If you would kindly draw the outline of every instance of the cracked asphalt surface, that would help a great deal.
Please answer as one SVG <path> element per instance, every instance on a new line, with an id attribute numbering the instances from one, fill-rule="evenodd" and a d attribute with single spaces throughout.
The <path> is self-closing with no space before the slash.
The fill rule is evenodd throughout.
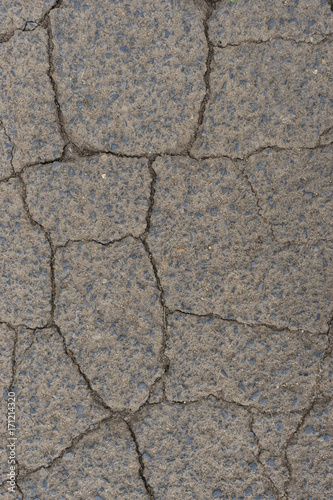
<path id="1" fill-rule="evenodd" d="M 0 498 L 20 500 L 180 500 L 240 499 L 266 500 L 333 500 L 333 488 L 332 237 L 333 93 L 333 4 L 326 0 L 218 0 L 0 0 L 0 239 L 1 255 L 0 344 L 1 401 L 0 424 L 1 471 Z M 8 394 L 15 394 L 15 478 L 11 490 L 8 475 Z"/>

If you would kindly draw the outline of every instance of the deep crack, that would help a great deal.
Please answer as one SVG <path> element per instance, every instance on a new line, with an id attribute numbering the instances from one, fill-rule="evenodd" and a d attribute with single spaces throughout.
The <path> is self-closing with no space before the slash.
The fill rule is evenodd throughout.
<path id="1" fill-rule="evenodd" d="M 153 164 L 156 158 L 156 155 L 148 160 L 149 161 L 148 166 L 151 178 L 150 191 L 148 206 L 148 208 L 146 218 L 146 228 L 144 233 L 141 237 L 145 240 L 150 231 L 151 223 L 151 219 L 153 211 L 154 204 L 155 198 L 155 188 L 157 176 L 155 171 L 153 167 Z"/>
<path id="2" fill-rule="evenodd" d="M 256 328 L 264 327 L 273 331 L 276 332 L 289 331 L 287 332 L 294 333 L 299 332 L 303 334 L 314 335 L 314 333 L 310 331 L 303 329 L 292 329 L 288 327 L 283 327 L 275 325 L 264 323 L 255 323 L 243 322 L 235 319 L 225 318 L 218 314 L 211 312 L 201 314 L 193 312 L 186 311 L 179 309 L 167 309 L 169 314 L 179 313 L 200 318 L 211 318 L 232 323 L 238 325 L 245 327 Z M 321 332 L 322 334 L 327 335 L 327 331 L 325 332 Z"/>
<path id="3" fill-rule="evenodd" d="M 162 321 L 162 344 L 160 350 L 160 355 L 161 363 L 163 367 L 164 373 L 162 377 L 163 381 L 163 392 L 165 398 L 165 383 L 164 379 L 166 374 L 168 373 L 170 362 L 169 358 L 165 355 L 168 337 L 167 328 L 168 327 L 167 318 L 168 311 L 165 304 L 165 296 L 158 273 L 157 265 L 152 254 L 145 236 L 141 240 L 152 266 L 155 278 L 156 285 L 159 292 L 160 303 L 162 308 L 162 312 L 163 316 Z"/>
<path id="4" fill-rule="evenodd" d="M 43 23 L 46 29 L 47 35 L 47 50 L 49 65 L 47 73 L 50 81 L 53 92 L 54 97 L 54 101 L 57 117 L 57 121 L 59 129 L 59 132 L 64 142 L 64 149 L 69 143 L 74 144 L 70 140 L 66 131 L 64 123 L 64 119 L 62 111 L 60 105 L 58 94 L 58 87 L 56 82 L 54 78 L 55 69 L 54 56 L 54 46 L 53 37 L 50 18 L 48 14 L 43 18 Z M 75 146 L 76 150 L 78 148 Z"/>
<path id="5" fill-rule="evenodd" d="M 256 45 L 267 44 L 279 40 L 284 41 L 288 41 L 292 42 L 296 44 L 305 44 L 315 46 L 323 44 L 329 41 L 333 38 L 331 33 L 324 34 L 322 33 L 312 33 L 311 36 L 321 36 L 324 38 L 318 41 L 296 40 L 291 37 L 272 37 L 266 40 L 251 39 L 251 38 L 243 40 L 237 43 L 229 43 L 225 44 L 219 43 L 213 44 L 212 42 L 213 47 L 217 48 L 222 50 L 229 47 L 236 47 L 241 46 L 246 44 L 251 45 Z"/>
<path id="6" fill-rule="evenodd" d="M 15 175 L 19 180 L 21 185 L 22 191 L 22 198 L 24 209 L 29 220 L 32 226 L 35 227 L 35 226 L 39 227 L 49 245 L 50 251 L 49 265 L 50 271 L 50 283 L 51 287 L 50 306 L 51 307 L 50 314 L 50 319 L 48 323 L 52 323 L 54 314 L 54 302 L 55 290 L 54 267 L 54 260 L 55 248 L 52 241 L 50 233 L 45 229 L 43 225 L 38 222 L 32 217 L 27 199 L 27 190 L 25 182 L 20 172 Z"/>
<path id="7" fill-rule="evenodd" d="M 143 458 L 139 448 L 139 445 L 136 436 L 132 427 L 128 419 L 124 420 L 128 428 L 134 442 L 138 459 L 140 466 L 139 470 L 139 474 L 141 478 L 144 485 L 146 491 L 150 499 L 155 500 L 154 492 L 152 488 L 149 484 L 144 474 L 145 468 Z"/>
<path id="8" fill-rule="evenodd" d="M 205 94 L 200 104 L 198 120 L 192 137 L 189 142 L 187 149 L 187 155 L 190 156 L 190 152 L 203 126 L 204 117 L 206 109 L 207 104 L 209 101 L 211 93 L 210 79 L 212 68 L 212 62 L 214 54 L 214 48 L 209 38 L 209 21 L 216 7 L 215 3 L 210 0 L 206 0 L 206 13 L 203 22 L 204 32 L 208 49 L 206 61 L 206 70 L 204 74 Z"/>

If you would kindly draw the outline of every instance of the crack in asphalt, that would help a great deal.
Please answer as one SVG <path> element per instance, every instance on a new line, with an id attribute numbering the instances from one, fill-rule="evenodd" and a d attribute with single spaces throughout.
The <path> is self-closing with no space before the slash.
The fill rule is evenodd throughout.
<path id="1" fill-rule="evenodd" d="M 319 136 L 318 144 L 312 147 L 286 148 L 282 148 L 275 145 L 263 146 L 251 152 L 247 155 L 243 157 L 235 157 L 223 154 L 221 155 L 210 155 L 199 157 L 194 156 L 190 153 L 187 152 L 183 154 L 179 153 L 176 154 L 164 152 L 152 155 L 148 153 L 144 155 L 128 155 L 120 153 L 111 152 L 107 150 L 100 151 L 98 150 L 87 153 L 77 150 L 72 154 L 68 155 L 68 149 L 71 145 L 70 143 L 65 146 L 61 156 L 57 157 L 52 160 L 39 161 L 25 164 L 20 170 L 19 172 L 15 172 L 8 176 L 0 180 L 0 184 L 5 183 L 14 178 L 17 178 L 17 175 L 22 173 L 29 169 L 35 168 L 44 165 L 50 165 L 57 162 L 62 163 L 66 163 L 67 160 L 72 160 L 76 158 L 92 157 L 102 155 L 108 155 L 120 158 L 146 159 L 149 161 L 155 161 L 160 158 L 162 159 L 166 157 L 183 158 L 189 158 L 194 161 L 202 161 L 224 159 L 228 159 L 233 162 L 238 161 L 245 162 L 251 157 L 266 151 L 271 150 L 277 152 L 292 152 L 297 153 L 300 151 L 311 151 L 319 149 L 332 149 L 333 141 L 324 145 L 320 143 L 321 138 L 330 133 L 333 128 L 329 127 L 322 132 Z"/>
<path id="2" fill-rule="evenodd" d="M 144 485 L 146 491 L 150 499 L 155 500 L 155 496 L 153 488 L 150 486 L 144 474 L 145 470 L 144 460 L 143 459 L 142 454 L 140 451 L 138 442 L 136 436 L 130 422 L 126 419 L 124 420 L 128 428 L 134 442 L 136 450 L 137 456 L 140 466 L 139 470 L 139 474 L 141 478 Z"/>
<path id="3" fill-rule="evenodd" d="M 209 21 L 212 15 L 216 8 L 215 3 L 210 0 L 206 0 L 206 11 L 205 16 L 203 20 L 203 25 L 207 46 L 206 70 L 203 76 L 203 78 L 205 85 L 205 94 L 201 102 L 199 111 L 199 115 L 198 119 L 193 135 L 188 144 L 186 150 L 186 155 L 190 157 L 190 152 L 199 134 L 202 129 L 207 103 L 209 102 L 211 93 L 210 79 L 212 67 L 212 62 L 214 55 L 214 48 L 209 38 Z"/>
<path id="4" fill-rule="evenodd" d="M 11 157 L 10 160 L 10 164 L 12 172 L 12 176 L 15 172 L 13 164 L 14 155 L 15 145 L 13 141 L 9 135 L 2 120 L 0 120 L 0 125 L 3 130 L 5 135 L 9 141 L 12 145 L 10 153 Z"/>
<path id="5" fill-rule="evenodd" d="M 273 331 L 274 332 L 279 332 L 286 331 L 292 333 L 297 333 L 297 332 L 311 336 L 320 334 L 327 335 L 329 330 L 329 325 L 327 331 L 315 334 L 311 331 L 304 329 L 293 329 L 289 327 L 283 327 L 275 325 L 264 323 L 256 323 L 246 322 L 240 321 L 236 319 L 225 318 L 218 314 L 211 312 L 209 312 L 202 314 L 182 310 L 178 308 L 171 309 L 167 308 L 167 314 L 169 315 L 177 313 L 196 317 L 201 318 L 211 318 L 216 319 L 234 324 L 245 327 L 248 327 L 253 329 L 257 328 L 264 327 Z"/>
<path id="6" fill-rule="evenodd" d="M 252 39 L 251 38 L 242 40 L 237 43 L 229 43 L 225 44 L 219 43 L 212 43 L 213 47 L 217 48 L 222 50 L 229 47 L 236 47 L 241 46 L 246 44 L 251 45 L 256 45 L 267 44 L 272 42 L 281 40 L 282 41 L 289 41 L 299 45 L 304 44 L 315 46 L 323 44 L 329 41 L 333 40 L 333 36 L 332 33 L 322 34 L 324 33 L 311 33 L 311 36 L 322 36 L 324 39 L 317 41 L 300 40 L 296 40 L 291 37 L 284 37 L 282 36 L 272 37 L 266 40 Z"/>
<path id="7" fill-rule="evenodd" d="M 263 207 L 260 204 L 260 198 L 250 179 L 249 175 L 246 172 L 246 168 L 244 167 L 243 169 L 239 169 L 237 164 L 234 160 L 233 163 L 234 166 L 236 171 L 240 170 L 243 177 L 250 188 L 251 191 L 254 196 L 256 201 L 257 211 L 259 216 L 262 220 L 270 229 L 273 241 L 277 241 L 276 236 L 274 232 L 273 225 L 265 216 Z"/>
<path id="8" fill-rule="evenodd" d="M 51 23 L 49 16 L 47 15 L 44 20 L 44 23 L 47 34 L 47 51 L 49 63 L 49 67 L 47 72 L 54 96 L 54 103 L 57 115 L 57 121 L 59 128 L 59 132 L 64 142 L 64 148 L 71 142 L 65 129 L 64 123 L 64 119 L 62 111 L 60 105 L 58 94 L 58 89 L 57 84 L 54 78 L 55 67 L 53 54 L 54 50 L 53 36 L 52 32 Z"/>

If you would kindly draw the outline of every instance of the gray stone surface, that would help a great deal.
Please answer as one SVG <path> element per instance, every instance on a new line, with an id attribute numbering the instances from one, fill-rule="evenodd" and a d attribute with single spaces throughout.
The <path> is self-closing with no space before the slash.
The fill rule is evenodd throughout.
<path id="1" fill-rule="evenodd" d="M 192 154 L 198 157 L 222 155 L 242 158 L 263 147 L 276 146 L 284 148 L 315 147 L 319 142 L 319 136 L 332 126 L 332 114 L 331 69 L 333 65 L 332 41 L 318 45 L 278 40 L 259 44 L 247 43 L 215 50 L 210 78 L 211 93 L 202 125 L 202 129 L 192 149 Z"/>
<path id="2" fill-rule="evenodd" d="M 104 155 L 100 157 L 82 158 L 64 163 L 57 162 L 26 170 L 23 175 L 27 188 L 27 202 L 33 218 L 49 231 L 55 244 L 63 244 L 68 240 L 94 239 L 105 243 L 130 234 L 137 237 L 145 231 L 151 180 L 149 172 L 147 159 L 116 158 L 110 155 Z"/>
<path id="3" fill-rule="evenodd" d="M 297 411 L 307 407 L 312 401 L 316 379 L 327 343 L 326 336 L 311 335 L 301 335 L 285 331 L 273 331 L 267 328 L 253 328 L 211 318 L 197 317 L 175 313 L 168 318 L 168 339 L 166 353 L 170 361 L 170 366 L 166 381 L 166 397 L 172 401 L 185 401 L 196 400 L 209 394 L 217 395 L 222 394 L 226 400 L 246 405 L 254 406 L 266 411 L 278 411 L 282 408 L 286 411 Z"/>
<path id="4" fill-rule="evenodd" d="M 21 481 L 22 487 L 25 497 L 30 499 L 65 498 L 81 499 L 86 498 L 97 500 L 117 499 L 134 500 L 132 499 L 144 500 L 149 499 L 139 474 L 140 465 L 136 453 L 135 445 L 125 422 L 109 422 L 101 425 L 99 429 L 84 436 L 73 449 L 69 449 L 50 469 L 42 469 Z"/>
<path id="5" fill-rule="evenodd" d="M 333 34 L 333 15 L 328 6 L 327 0 L 286 0 L 282 2 L 278 0 L 267 1 L 261 0 L 254 2 L 247 0 L 239 0 L 235 2 L 225 2 L 221 4 L 212 16 L 209 22 L 209 36 L 213 44 L 223 47 L 229 44 L 235 45 L 245 41 L 266 41 L 276 38 L 291 39 L 297 41 L 318 42 L 328 35 Z"/>
<path id="6" fill-rule="evenodd" d="M 148 241 L 155 259 L 168 307 L 198 314 L 215 313 L 226 319 L 234 319 L 242 322 L 258 324 L 270 324 L 282 328 L 286 327 L 324 333 L 327 329 L 331 314 L 332 281 L 328 270 L 332 259 L 332 247 L 329 242 L 312 240 L 308 246 L 281 244 L 273 238 L 269 224 L 263 217 L 254 193 L 246 179 L 232 162 L 226 158 L 201 161 L 178 157 L 167 157 L 156 160 L 154 167 L 157 175 L 155 199 Z M 290 200 L 294 197 L 291 191 Z"/>
<path id="7" fill-rule="evenodd" d="M 47 465 L 71 444 L 72 440 L 104 418 L 108 416 L 109 412 L 95 402 L 92 397 L 76 366 L 65 352 L 62 339 L 55 329 L 38 330 L 34 336 L 32 330 L 23 329 L 19 330 L 19 342 L 17 347 L 18 361 L 16 367 L 15 385 L 17 397 L 17 413 L 19 441 L 17 445 L 17 457 L 21 470 L 32 469 Z"/>
<path id="8" fill-rule="evenodd" d="M 142 154 L 158 152 L 177 152 L 185 149 L 197 124 L 200 105 L 205 93 L 204 76 L 208 49 L 202 23 L 202 11 L 186 0 L 156 2 L 152 0 L 131 0 L 125 4 L 121 1 L 100 0 L 96 3 L 84 2 L 77 3 L 73 0 L 65 0 L 60 8 L 52 11 L 51 18 L 55 49 L 55 78 L 59 91 L 59 98 L 66 128 L 70 136 L 81 149 L 105 150 L 133 154 Z"/>
<path id="9" fill-rule="evenodd" d="M 147 400 L 149 393 L 149 387 L 161 375 L 162 371 L 159 355 L 162 342 L 162 310 L 151 264 L 141 242 L 130 237 L 106 247 L 96 243 L 73 244 L 56 252 L 56 321 L 65 337 L 67 345 L 90 380 L 92 385 L 112 409 L 119 410 L 126 408 L 135 410 Z"/>
<path id="10" fill-rule="evenodd" d="M 17 34 L 6 43 L 0 44 L 0 68 L 1 80 L 0 119 L 8 135 L 15 146 L 13 152 L 13 165 L 16 171 L 21 170 L 24 165 L 41 161 L 51 160 L 60 156 L 63 146 L 63 141 L 59 133 L 53 90 L 47 73 L 49 68 L 47 49 L 47 36 L 43 28 L 38 28 L 32 32 L 22 32 Z"/>
<path id="11" fill-rule="evenodd" d="M 2 0 L 0 12 L 0 40 L 3 35 L 11 34 L 14 30 L 33 29 L 39 21 L 43 18 L 56 2 L 55 0 L 14 0 L 16 1 L 8 0 Z"/>
<path id="12" fill-rule="evenodd" d="M 328 404 L 319 404 L 315 406 L 307 416 L 298 434 L 296 443 L 290 446 L 288 450 L 288 459 L 291 467 L 292 475 L 292 479 L 289 485 L 288 492 L 289 498 L 294 500 L 300 498 L 300 494 L 308 498 L 332 498 L 333 484 L 333 460 L 332 456 L 333 418 L 332 401 Z"/>
<path id="13" fill-rule="evenodd" d="M 333 148 L 306 150 L 298 152 L 290 151 L 273 151 L 269 149 L 259 154 L 251 156 L 248 160 L 240 165 L 256 194 L 262 217 L 270 223 L 275 237 L 279 242 L 298 242 L 311 243 L 311 240 L 330 239 L 332 234 L 333 206 L 332 174 Z"/>
<path id="14" fill-rule="evenodd" d="M 201 500 L 215 498 L 250 498 L 274 499 L 270 487 L 256 458 L 257 449 L 253 435 L 250 429 L 250 420 L 246 411 L 238 406 L 217 402 L 209 400 L 187 405 L 178 404 L 170 405 L 159 405 L 145 408 L 136 418 L 133 424 L 144 463 L 147 481 L 155 493 L 155 498 L 173 500 L 181 498 Z"/>
<path id="15" fill-rule="evenodd" d="M 48 321 L 51 308 L 51 285 L 49 265 L 50 257 L 50 248 L 45 236 L 39 227 L 31 223 L 25 211 L 22 199 L 22 187 L 17 179 L 13 179 L 0 185 L 0 251 L 2 260 L 1 271 L 0 320 L 16 324 L 23 323 L 30 327 L 38 327 L 44 325 Z"/>

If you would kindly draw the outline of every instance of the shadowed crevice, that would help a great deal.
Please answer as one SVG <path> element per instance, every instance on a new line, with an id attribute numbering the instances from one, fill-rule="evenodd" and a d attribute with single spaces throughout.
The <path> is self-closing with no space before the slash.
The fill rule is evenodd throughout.
<path id="1" fill-rule="evenodd" d="M 205 0 L 206 7 L 206 11 L 205 16 L 203 20 L 203 26 L 208 50 L 207 54 L 206 63 L 206 70 L 203 77 L 205 86 L 205 94 L 200 104 L 198 120 L 192 137 L 187 147 L 187 156 L 190 156 L 190 152 L 198 136 L 202 129 L 206 107 L 209 101 L 211 93 L 211 87 L 210 80 L 212 68 L 212 62 L 214 54 L 214 47 L 212 43 L 209 38 L 209 21 L 212 15 L 216 8 L 215 3 L 211 0 Z"/>
<path id="2" fill-rule="evenodd" d="M 155 500 L 155 497 L 154 492 L 152 488 L 149 484 L 145 476 L 144 471 L 145 473 L 145 468 L 143 459 L 142 454 L 140 451 L 138 442 L 136 436 L 132 427 L 128 420 L 126 418 L 125 422 L 132 437 L 133 441 L 135 445 L 137 455 L 140 466 L 139 470 L 139 474 L 141 478 L 144 485 L 146 491 L 148 495 L 151 500 Z"/>
<path id="3" fill-rule="evenodd" d="M 299 45 L 304 44 L 315 46 L 323 44 L 328 41 L 332 40 L 332 33 L 311 33 L 311 36 L 320 36 L 324 37 L 323 39 L 318 41 L 314 41 L 296 40 L 291 37 L 272 37 L 266 40 L 250 39 L 246 39 L 241 41 L 237 43 L 228 43 L 224 45 L 218 43 L 214 44 L 212 42 L 212 46 L 221 50 L 230 47 L 236 47 L 241 46 L 246 44 L 250 45 L 254 45 L 267 44 L 278 40 L 285 41 L 290 41 L 294 43 Z"/>

